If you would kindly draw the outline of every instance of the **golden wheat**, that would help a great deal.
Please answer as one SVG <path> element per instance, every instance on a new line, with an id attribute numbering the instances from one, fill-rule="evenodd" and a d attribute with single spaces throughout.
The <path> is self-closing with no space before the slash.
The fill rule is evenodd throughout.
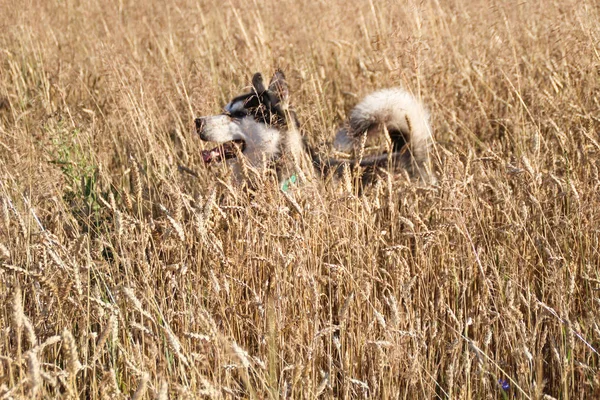
<path id="1" fill-rule="evenodd" d="M 416 398 L 500 398 L 549 399 L 600 398 L 600 306 L 600 223 L 600 8 L 596 1 L 488 2 L 482 0 L 329 2 L 285 0 L 258 2 L 83 0 L 36 2 L 28 7 L 9 1 L 0 2 L 0 296 L 0 398 Z M 356 189 L 358 171 L 346 168 L 338 181 L 312 178 L 296 165 L 301 184 L 284 193 L 275 185 L 272 172 L 257 170 L 243 162 L 240 174 L 247 184 L 240 189 L 226 165 L 205 167 L 200 152 L 205 146 L 193 132 L 193 117 L 218 113 L 231 97 L 244 91 L 254 71 L 269 74 L 281 67 L 289 80 L 291 101 L 308 142 L 325 153 L 348 112 L 366 94 L 381 87 L 402 86 L 428 106 L 434 135 L 433 158 L 434 186 L 410 180 L 406 173 L 382 174 L 370 187 Z M 356 156 L 389 150 L 389 137 L 374 148 L 362 142 Z"/>

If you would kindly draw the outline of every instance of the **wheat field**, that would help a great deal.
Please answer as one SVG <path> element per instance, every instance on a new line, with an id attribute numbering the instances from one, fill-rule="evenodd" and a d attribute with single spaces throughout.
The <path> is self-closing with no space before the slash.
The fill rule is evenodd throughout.
<path id="1" fill-rule="evenodd" d="M 78 0 L 13 2 L 0 1 L 0 302 L 0 399 L 84 398 L 89 399 L 314 399 L 600 399 L 600 4 L 594 0 L 554 0 L 308 1 Z M 327 154 L 337 127 L 360 98 L 376 89 L 401 85 L 428 105 L 436 142 L 433 148 L 436 185 L 412 181 L 403 174 L 388 175 L 359 194 L 349 175 L 341 181 L 317 181 L 284 194 L 267 178 L 256 191 L 238 189 L 225 166 L 204 167 L 200 153 L 205 146 L 193 132 L 194 116 L 216 114 L 230 98 L 245 91 L 254 71 L 269 75 L 279 67 L 287 74 L 292 100 L 308 142 Z"/>

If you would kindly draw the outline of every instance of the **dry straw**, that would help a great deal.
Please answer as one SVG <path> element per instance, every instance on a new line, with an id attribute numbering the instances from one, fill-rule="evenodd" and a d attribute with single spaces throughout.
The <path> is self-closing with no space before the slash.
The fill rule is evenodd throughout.
<path id="1" fill-rule="evenodd" d="M 143 398 L 147 390 L 148 383 L 150 379 L 150 377 L 148 373 L 143 373 L 141 378 L 140 379 L 138 387 L 133 396 L 132 395 L 132 400 L 139 400 Z"/>
<path id="2" fill-rule="evenodd" d="M 597 45 L 600 10 L 589 1 L 529 2 L 494 1 L 410 2 L 409 7 L 385 0 L 362 2 L 230 2 L 151 0 L 99 7 L 97 1 L 38 2 L 32 11 L 6 6 L 0 14 L 0 295 L 4 308 L 0 315 L 0 398 L 223 398 L 483 398 L 599 398 L 598 359 L 598 217 L 600 184 Z M 270 75 L 281 66 L 289 83 L 290 103 L 306 140 L 324 158 L 337 155 L 329 145 L 356 103 L 374 90 L 398 85 L 417 96 L 428 109 L 435 142 L 431 154 L 435 185 L 379 168 L 375 182 L 358 190 L 359 169 L 346 168 L 336 177 L 314 177 L 305 159 L 290 160 L 301 183 L 282 194 L 274 176 L 279 172 L 265 155 L 265 168 L 252 168 L 244 157 L 239 172 L 224 163 L 205 165 L 193 121 L 196 116 L 220 114 L 230 98 L 245 91 L 254 71 Z M 366 146 L 364 134 L 353 154 L 358 159 L 392 150 L 388 131 Z M 421 123 L 413 117 L 405 122 L 413 134 Z"/>
<path id="3" fill-rule="evenodd" d="M 73 336 L 69 330 L 64 330 L 62 334 L 63 354 L 66 360 L 67 370 L 69 374 L 69 378 L 73 381 L 75 377 L 82 367 L 78 355 L 77 345 Z"/>
<path id="4" fill-rule="evenodd" d="M 30 390 L 32 399 L 38 398 L 39 389 L 42 383 L 41 373 L 41 369 L 39 361 L 37 355 L 35 351 L 29 351 L 26 356 L 27 360 L 29 380 Z"/>

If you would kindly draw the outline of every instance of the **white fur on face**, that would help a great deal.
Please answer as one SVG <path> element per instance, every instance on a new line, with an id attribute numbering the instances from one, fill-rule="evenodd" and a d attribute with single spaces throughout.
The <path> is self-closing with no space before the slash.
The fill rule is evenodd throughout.
<path id="1" fill-rule="evenodd" d="M 251 165 L 258 168 L 264 160 L 270 161 L 280 154 L 279 145 L 281 138 L 280 132 L 276 129 L 268 127 L 265 124 L 257 122 L 252 117 L 246 117 L 240 121 L 239 128 L 243 134 L 246 145 L 244 153 Z"/>
<path id="2" fill-rule="evenodd" d="M 206 117 L 204 119 L 204 127 L 201 135 L 204 140 L 218 143 L 222 143 L 233 140 L 245 139 L 240 129 L 238 124 L 233 121 L 229 116 L 223 115 L 216 115 L 218 116 Z"/>
<path id="3" fill-rule="evenodd" d="M 202 136 L 204 140 L 219 143 L 223 143 L 234 140 L 244 140 L 245 144 L 245 149 L 243 153 L 250 164 L 255 167 L 259 167 L 264 159 L 270 161 L 280 154 L 279 145 L 281 138 L 280 132 L 276 129 L 267 127 L 265 124 L 257 122 L 251 117 L 246 117 L 240 120 L 234 120 L 225 115 L 217 115 L 219 116 L 206 117 Z M 232 158 L 228 163 L 233 164 L 239 162 Z"/>

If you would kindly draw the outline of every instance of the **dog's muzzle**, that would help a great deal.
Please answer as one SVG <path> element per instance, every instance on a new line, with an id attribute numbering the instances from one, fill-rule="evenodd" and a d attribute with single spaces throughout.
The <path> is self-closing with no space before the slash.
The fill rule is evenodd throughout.
<path id="1" fill-rule="evenodd" d="M 212 149 L 208 150 L 204 150 L 201 152 L 202 158 L 205 164 L 209 164 L 217 162 L 221 162 L 229 159 L 237 157 L 238 153 L 244 151 L 246 147 L 245 141 L 241 139 L 237 139 L 219 144 L 218 146 Z"/>
<path id="2" fill-rule="evenodd" d="M 200 137 L 201 139 L 206 141 L 207 139 L 204 134 L 204 132 L 206 125 L 206 121 L 205 117 L 199 117 L 195 119 L 195 124 L 196 132 Z"/>

